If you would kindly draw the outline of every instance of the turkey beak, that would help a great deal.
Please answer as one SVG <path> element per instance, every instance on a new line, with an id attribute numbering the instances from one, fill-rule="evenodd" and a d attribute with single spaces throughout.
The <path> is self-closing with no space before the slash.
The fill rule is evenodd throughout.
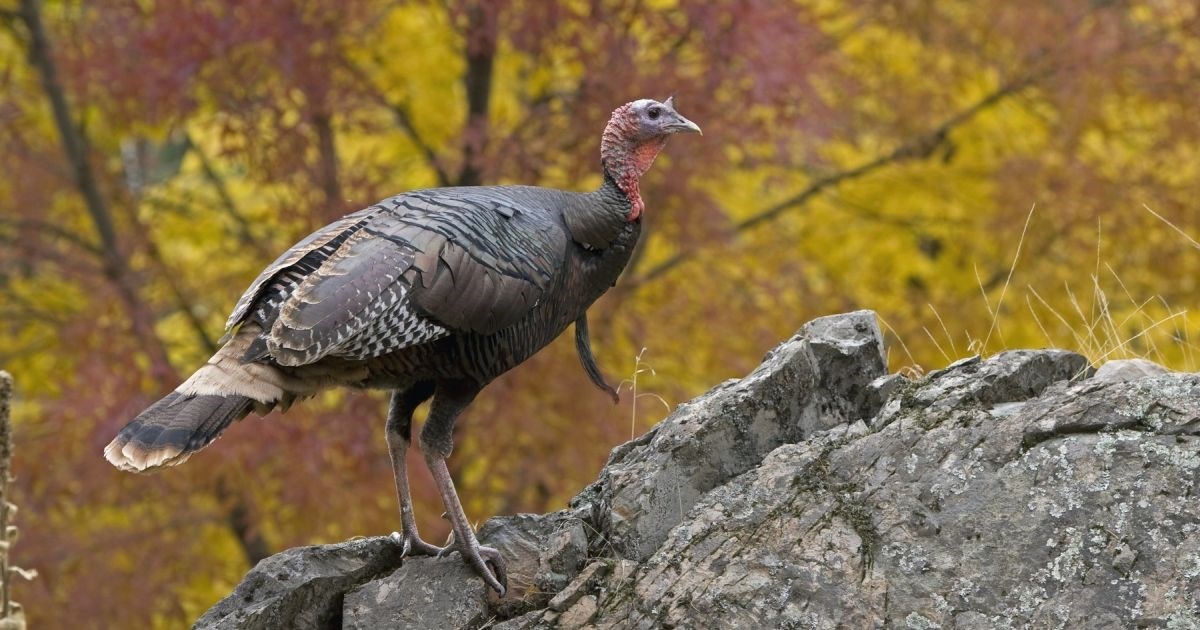
<path id="1" fill-rule="evenodd" d="M 666 125 L 666 129 L 671 133 L 694 133 L 703 135 L 700 127 L 693 122 L 685 118 L 677 113 L 673 113 L 674 120 Z"/>
<path id="2" fill-rule="evenodd" d="M 700 127 L 675 111 L 673 94 L 663 103 L 668 109 L 673 120 L 666 123 L 662 128 L 669 133 L 695 133 L 703 135 Z"/>

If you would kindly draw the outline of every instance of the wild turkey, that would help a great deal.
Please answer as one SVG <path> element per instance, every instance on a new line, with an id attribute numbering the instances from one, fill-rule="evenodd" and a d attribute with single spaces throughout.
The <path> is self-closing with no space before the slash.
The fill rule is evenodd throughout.
<path id="1" fill-rule="evenodd" d="M 419 444 L 443 498 L 458 550 L 489 586 L 502 595 L 506 587 L 505 562 L 496 550 L 479 545 L 461 506 L 444 460 L 451 452 L 454 421 L 486 384 L 530 357 L 575 322 L 577 351 L 591 380 L 614 396 L 591 357 L 585 311 L 613 284 L 626 265 L 640 233 L 643 204 L 638 182 L 672 134 L 701 130 L 675 111 L 672 97 L 661 103 L 645 98 L 615 109 L 603 133 L 601 148 L 604 183 L 595 192 L 579 193 L 525 186 L 462 187 L 421 190 L 398 195 L 343 218 L 305 238 L 266 268 L 243 295 L 228 319 L 225 345 L 185 382 L 126 425 L 103 453 L 119 469 L 137 471 L 178 464 L 217 438 L 228 425 L 254 411 L 263 414 L 333 386 L 393 389 L 386 431 L 400 505 L 403 534 L 393 534 L 407 554 L 440 554 L 446 551 L 420 539 L 413 517 L 405 461 L 415 407 L 434 398 Z"/>

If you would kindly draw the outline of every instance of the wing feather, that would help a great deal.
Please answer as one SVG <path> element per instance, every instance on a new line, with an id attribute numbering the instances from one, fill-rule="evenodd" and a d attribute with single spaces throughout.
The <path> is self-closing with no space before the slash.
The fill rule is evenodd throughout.
<path id="1" fill-rule="evenodd" d="M 561 192 L 528 188 L 521 194 L 498 188 L 442 188 L 404 194 L 347 217 L 313 234 L 277 260 L 248 289 L 229 320 L 235 325 L 244 320 L 275 282 L 289 274 L 301 276 L 274 311 L 265 333 L 265 355 L 284 365 L 305 365 L 327 356 L 364 359 L 460 332 L 489 334 L 522 320 L 551 288 L 564 261 L 569 237 L 561 217 Z M 314 251 L 324 255 L 314 270 L 297 271 L 304 257 Z"/>
<path id="2" fill-rule="evenodd" d="M 272 280 L 276 279 L 280 274 L 298 263 L 307 255 L 325 246 L 350 230 L 354 230 L 355 226 L 380 210 L 374 206 L 348 215 L 311 234 L 278 257 L 275 261 L 264 269 L 238 300 L 226 323 L 226 333 L 231 333 L 239 325 L 244 322 L 251 309 L 260 299 Z"/>

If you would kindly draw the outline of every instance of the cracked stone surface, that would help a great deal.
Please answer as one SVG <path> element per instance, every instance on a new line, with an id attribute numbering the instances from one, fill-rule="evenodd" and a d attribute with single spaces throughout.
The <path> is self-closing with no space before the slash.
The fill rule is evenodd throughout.
<path id="1" fill-rule="evenodd" d="M 230 629 L 319 628 L 340 627 L 343 593 L 392 570 L 401 565 L 400 547 L 386 537 L 375 537 L 328 545 L 293 548 L 267 558 L 258 563 L 237 586 L 234 592 L 206 612 L 193 626 L 197 629 Z"/>
<path id="2" fill-rule="evenodd" d="M 930 403 L 923 390 L 951 391 L 944 372 L 921 384 L 880 431 L 821 435 L 774 450 L 760 466 L 707 494 L 629 581 L 609 586 L 592 621 L 598 628 L 717 627 L 967 627 L 972 628 L 1195 627 L 1200 621 L 1200 512 L 1195 497 L 1200 490 L 1200 376 L 1178 374 L 1114 383 L 1090 381 L 1049 383 L 1036 398 L 999 403 L 977 396 L 948 408 Z M 1060 357 L 1000 356 L 981 363 L 977 373 L 1013 374 L 1017 363 L 1064 376 L 1054 365 Z"/>
<path id="3" fill-rule="evenodd" d="M 756 466 L 767 453 L 782 444 L 797 442 L 816 432 L 873 416 L 880 401 L 869 385 L 885 372 L 882 336 L 872 312 L 860 311 L 815 320 L 803 326 L 796 336 L 772 350 L 758 368 L 741 380 L 727 382 L 681 406 L 642 438 L 615 448 L 599 479 L 576 498 L 572 505 L 592 505 L 593 518 L 611 554 L 636 560 L 646 560 L 661 545 L 671 527 L 675 526 L 705 493 Z"/>
<path id="4" fill-rule="evenodd" d="M 1147 377 L 1165 374 L 1169 372 L 1164 366 L 1144 359 L 1136 358 L 1132 359 L 1123 359 L 1108 361 L 1099 367 L 1093 377 L 1097 380 L 1113 382 L 1121 381 L 1136 380 Z"/>
<path id="5" fill-rule="evenodd" d="M 341 627 L 356 630 L 371 630 L 379 628 L 464 628 L 479 627 L 488 617 L 487 588 L 471 569 L 456 556 L 440 558 L 415 558 L 406 561 L 402 567 L 385 577 L 368 582 L 345 594 Z"/>
<path id="6" fill-rule="evenodd" d="M 509 575 L 508 594 L 500 601 L 490 592 L 493 611 L 505 618 L 527 610 L 546 606 L 554 595 L 562 590 L 577 576 L 587 563 L 588 542 L 584 510 L 558 512 L 544 515 L 524 514 L 494 518 L 487 521 L 478 533 L 481 543 L 494 547 L 506 558 Z"/>
<path id="7" fill-rule="evenodd" d="M 481 539 L 500 548 L 514 572 L 514 593 L 498 601 L 456 557 L 398 562 L 377 539 L 291 550 L 260 562 L 232 595 L 203 617 L 197 627 L 423 627 L 512 630 L 564 628 L 827 628 L 850 627 L 943 628 L 1200 628 L 1200 375 L 1169 372 L 1148 362 L 1122 362 L 1095 373 L 1082 356 L 1061 350 L 1017 351 L 959 361 L 918 381 L 884 373 L 879 331 L 871 313 L 861 312 L 815 320 L 767 356 L 761 367 L 684 405 L 646 436 L 616 448 L 600 478 L 577 497 L 569 511 L 491 519 L 480 532 Z"/>

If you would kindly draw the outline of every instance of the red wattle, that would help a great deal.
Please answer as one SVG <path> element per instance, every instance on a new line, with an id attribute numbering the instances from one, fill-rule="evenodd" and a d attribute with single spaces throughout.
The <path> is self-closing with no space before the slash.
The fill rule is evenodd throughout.
<path id="1" fill-rule="evenodd" d="M 657 136 L 638 140 L 638 123 L 630 109 L 630 104 L 615 110 L 602 136 L 601 150 L 602 160 L 606 169 L 631 202 L 630 214 L 627 220 L 631 222 L 636 221 L 644 210 L 644 203 L 640 195 L 639 184 L 640 177 L 649 169 L 656 157 L 666 144 L 667 136 Z"/>

